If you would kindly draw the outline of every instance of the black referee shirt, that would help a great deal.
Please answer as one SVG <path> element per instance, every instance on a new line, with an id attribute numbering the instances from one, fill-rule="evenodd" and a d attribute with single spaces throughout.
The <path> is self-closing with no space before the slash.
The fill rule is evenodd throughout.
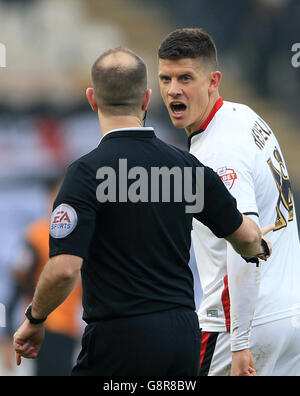
<path id="1" fill-rule="evenodd" d="M 63 184 L 55 202 L 50 227 L 50 257 L 61 254 L 75 255 L 84 258 L 82 270 L 84 320 L 89 323 L 105 319 L 146 314 L 181 307 L 195 310 L 193 291 L 193 277 L 188 265 L 191 240 L 191 230 L 193 216 L 210 228 L 217 237 L 226 237 L 235 231 L 242 223 L 242 217 L 236 206 L 236 202 L 217 175 L 209 168 L 204 166 L 191 154 L 169 145 L 157 138 L 152 128 L 131 128 L 112 131 L 105 135 L 97 148 L 73 163 L 68 169 Z M 163 187 L 161 182 L 158 202 L 153 202 L 151 194 L 154 190 L 151 177 L 152 168 L 175 167 L 184 174 L 184 168 L 193 168 L 191 183 L 195 193 L 196 167 L 204 168 L 204 208 L 201 213 L 186 213 L 187 202 L 183 199 L 177 203 L 174 180 L 170 177 L 170 197 L 163 197 Z M 126 187 L 129 195 L 130 187 L 141 199 L 137 202 L 125 198 Z M 138 186 L 141 178 L 148 175 L 148 185 Z M 141 168 L 145 169 L 145 175 L 135 171 Z M 103 194 L 110 198 L 103 203 Z M 126 168 L 129 176 L 124 179 Z"/>

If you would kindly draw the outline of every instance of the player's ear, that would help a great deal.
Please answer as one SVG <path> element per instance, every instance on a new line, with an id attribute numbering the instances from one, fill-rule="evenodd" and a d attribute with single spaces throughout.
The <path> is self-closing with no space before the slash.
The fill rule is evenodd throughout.
<path id="1" fill-rule="evenodd" d="M 93 111 L 98 111 L 98 107 L 95 99 L 94 90 L 93 88 L 87 88 L 86 92 L 86 96 L 91 107 Z"/>
<path id="2" fill-rule="evenodd" d="M 145 111 L 147 110 L 150 100 L 152 92 L 152 90 L 151 89 L 147 89 L 145 93 L 142 106 L 142 110 Z"/>
<path id="3" fill-rule="evenodd" d="M 215 92 L 218 88 L 220 84 L 222 76 L 222 75 L 220 71 L 215 71 L 211 73 L 210 79 L 209 94 L 211 94 Z"/>

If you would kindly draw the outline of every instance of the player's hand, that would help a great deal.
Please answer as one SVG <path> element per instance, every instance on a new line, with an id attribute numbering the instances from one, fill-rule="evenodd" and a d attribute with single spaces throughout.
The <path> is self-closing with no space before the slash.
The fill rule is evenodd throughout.
<path id="1" fill-rule="evenodd" d="M 254 360 L 251 353 L 249 349 L 245 349 L 240 351 L 232 352 L 232 357 L 231 376 L 257 376 L 254 365 Z"/>
<path id="2" fill-rule="evenodd" d="M 266 261 L 271 255 L 272 253 L 272 245 L 270 241 L 265 237 L 266 234 L 275 229 L 275 225 L 273 224 L 262 228 L 261 231 L 262 235 L 262 239 L 266 242 L 267 245 L 269 250 L 269 254 L 265 254 L 263 247 L 260 254 L 259 253 L 259 258 Z"/>
<path id="3" fill-rule="evenodd" d="M 44 324 L 40 324 L 36 325 L 31 324 L 27 318 L 16 332 L 14 335 L 14 341 L 13 343 L 16 354 L 16 361 L 17 365 L 21 365 L 21 357 L 30 358 L 28 359 L 33 359 L 37 357 L 43 341 L 45 333 Z"/>

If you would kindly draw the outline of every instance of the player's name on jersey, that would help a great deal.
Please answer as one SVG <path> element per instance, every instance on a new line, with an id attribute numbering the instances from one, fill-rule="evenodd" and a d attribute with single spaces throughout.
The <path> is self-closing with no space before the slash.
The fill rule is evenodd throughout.
<path id="1" fill-rule="evenodd" d="M 266 142 L 271 135 L 272 133 L 271 129 L 268 126 L 260 117 L 257 121 L 256 120 L 252 129 L 252 135 L 254 139 L 256 145 L 262 150 L 265 146 Z"/>

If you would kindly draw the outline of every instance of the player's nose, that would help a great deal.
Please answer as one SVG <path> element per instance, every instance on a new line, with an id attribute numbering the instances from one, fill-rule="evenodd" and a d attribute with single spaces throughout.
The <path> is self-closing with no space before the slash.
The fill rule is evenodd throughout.
<path id="1" fill-rule="evenodd" d="M 172 80 L 169 86 L 168 93 L 168 95 L 172 97 L 172 98 L 180 96 L 182 93 L 182 92 L 181 88 L 176 80 Z"/>

